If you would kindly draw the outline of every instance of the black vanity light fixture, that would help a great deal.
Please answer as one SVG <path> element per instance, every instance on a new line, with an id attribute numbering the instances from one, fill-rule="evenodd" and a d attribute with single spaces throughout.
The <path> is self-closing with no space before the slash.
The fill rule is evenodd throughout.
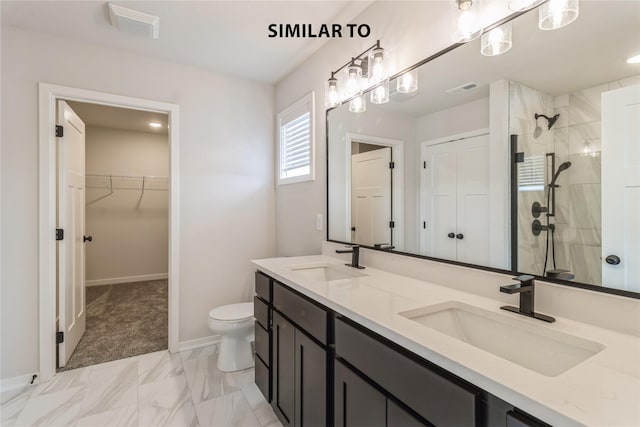
<path id="1" fill-rule="evenodd" d="M 378 104 L 386 103 L 389 99 L 389 88 L 387 60 L 387 52 L 381 47 L 379 39 L 376 43 L 337 69 L 331 72 L 331 76 L 325 84 L 325 107 L 330 108 L 340 105 L 344 99 L 354 98 L 349 101 L 349 110 L 356 113 L 366 111 L 366 96 L 361 93 L 371 87 L 375 87 L 370 96 L 371 102 Z M 343 73 L 341 80 L 337 78 Z"/>

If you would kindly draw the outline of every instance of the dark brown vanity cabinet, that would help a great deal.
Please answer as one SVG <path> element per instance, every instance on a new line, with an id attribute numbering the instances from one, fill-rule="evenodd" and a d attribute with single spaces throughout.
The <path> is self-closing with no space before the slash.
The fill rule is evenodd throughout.
<path id="1" fill-rule="evenodd" d="M 418 427 L 422 426 L 481 427 L 535 427 L 548 426 L 500 399 L 420 357 L 344 316 L 340 315 L 261 273 L 256 273 L 255 315 L 256 319 L 256 382 L 284 426 L 307 427 Z"/>
<path id="2" fill-rule="evenodd" d="M 255 351 L 255 380 L 256 384 L 269 403 L 271 400 L 272 386 L 271 367 L 272 363 L 271 312 L 272 279 L 259 272 L 255 272 L 255 287 L 256 295 L 254 299 L 255 337 L 254 349 Z"/>
<path id="3" fill-rule="evenodd" d="M 311 427 L 327 425 L 327 387 L 330 381 L 327 375 L 328 357 L 326 348 L 327 342 L 328 311 L 278 283 L 274 281 L 273 288 L 272 332 L 272 396 L 271 405 L 284 426 Z"/>

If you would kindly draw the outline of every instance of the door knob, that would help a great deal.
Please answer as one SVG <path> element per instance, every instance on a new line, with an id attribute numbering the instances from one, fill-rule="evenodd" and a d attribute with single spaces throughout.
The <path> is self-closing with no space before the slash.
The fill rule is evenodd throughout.
<path id="1" fill-rule="evenodd" d="M 616 265 L 620 264 L 621 260 L 617 255 L 610 255 L 605 258 L 606 263 L 612 265 Z"/>
<path id="2" fill-rule="evenodd" d="M 88 235 L 90 236 L 83 236 L 83 242 L 87 242 L 87 241 L 91 242 L 92 240 L 92 236 Z"/>
<path id="3" fill-rule="evenodd" d="M 460 233 L 455 236 L 455 237 L 460 240 L 462 240 L 464 237 L 465 236 L 461 233 Z"/>
<path id="4" fill-rule="evenodd" d="M 456 236 L 455 235 L 452 231 L 451 233 L 448 233 L 448 237 L 452 239 Z"/>

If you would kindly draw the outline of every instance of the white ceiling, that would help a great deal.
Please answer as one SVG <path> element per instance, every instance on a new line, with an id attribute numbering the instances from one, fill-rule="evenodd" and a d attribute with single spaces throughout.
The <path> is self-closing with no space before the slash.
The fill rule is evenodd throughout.
<path id="1" fill-rule="evenodd" d="M 390 103 L 379 106 L 367 105 L 373 109 L 387 109 L 416 116 L 442 110 L 489 96 L 489 83 L 500 79 L 513 80 L 553 96 L 560 95 L 640 74 L 640 65 L 627 64 L 626 59 L 634 54 L 640 54 L 640 1 L 584 1 L 580 2 L 580 14 L 577 20 L 563 28 L 551 31 L 540 31 L 537 26 L 537 11 L 532 11 L 513 21 L 513 48 L 505 54 L 494 57 L 481 56 L 479 39 L 469 43 L 422 66 L 419 71 L 419 93 L 411 98 L 401 94 L 392 94 Z M 472 81 L 480 84 L 477 89 L 458 95 L 449 95 L 446 91 Z"/>
<path id="2" fill-rule="evenodd" d="M 348 23 L 370 5 L 372 1 L 117 1 L 113 3 L 160 17 L 160 37 L 155 40 L 120 32 L 109 23 L 107 1 L 27 1 L 1 0 L 1 24 L 54 35 L 78 39 L 131 53 L 174 62 L 267 83 L 275 83 L 310 56 L 329 39 L 323 38 L 268 38 L 268 25 L 282 23 L 306 23 L 318 28 L 321 24 Z"/>
<path id="3" fill-rule="evenodd" d="M 96 104 L 71 101 L 66 101 L 87 126 L 101 127 L 108 128 L 150 133 L 168 134 L 168 115 L 161 113 L 144 111 L 114 107 Z M 149 127 L 149 122 L 156 122 L 161 124 L 162 126 L 158 128 Z"/>

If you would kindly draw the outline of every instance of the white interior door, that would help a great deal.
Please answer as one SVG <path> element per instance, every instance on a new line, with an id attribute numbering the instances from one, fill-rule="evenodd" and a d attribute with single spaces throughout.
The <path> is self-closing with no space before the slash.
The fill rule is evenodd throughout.
<path id="1" fill-rule="evenodd" d="M 489 230 L 490 218 L 490 207 L 489 200 L 490 180 L 489 135 L 481 135 L 460 140 L 455 142 L 457 150 L 457 200 L 456 207 L 457 225 L 456 229 L 457 253 L 457 261 L 481 265 L 490 265 L 490 234 Z"/>
<path id="2" fill-rule="evenodd" d="M 602 240 L 603 284 L 607 286 L 640 292 L 640 85 L 603 93 L 602 98 L 602 226 Z M 619 258 L 619 264 L 607 262 L 607 257 L 612 255 Z"/>
<path id="3" fill-rule="evenodd" d="M 58 244 L 58 302 L 59 330 L 64 332 L 64 342 L 58 345 L 59 367 L 65 366 L 86 329 L 85 290 L 85 251 L 83 239 L 85 232 L 85 125 L 65 101 L 57 101 L 58 124 L 63 126 L 64 136 L 58 139 L 58 213 L 57 217 L 58 227 L 64 230 L 64 238 Z"/>
<path id="4" fill-rule="evenodd" d="M 391 171 L 390 167 L 391 157 L 391 146 L 379 149 L 352 155 L 352 175 L 351 179 L 352 209 L 352 227 L 355 227 L 353 242 L 360 244 L 372 246 L 376 244 L 391 244 L 391 231 L 390 225 L 391 217 Z"/>
<path id="5" fill-rule="evenodd" d="M 422 179 L 423 222 L 422 243 L 422 249 L 424 255 L 452 260 L 456 260 L 456 211 L 457 159 L 456 146 L 455 142 L 451 142 L 430 146 L 423 147 L 422 157 L 424 164 Z"/>

